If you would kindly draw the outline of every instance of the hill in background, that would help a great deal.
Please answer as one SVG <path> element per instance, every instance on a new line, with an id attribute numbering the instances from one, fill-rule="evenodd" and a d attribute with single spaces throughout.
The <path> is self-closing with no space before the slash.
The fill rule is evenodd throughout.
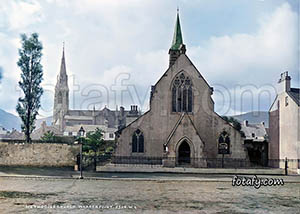
<path id="1" fill-rule="evenodd" d="M 21 130 L 21 119 L 17 116 L 11 113 L 5 111 L 1 109 L 0 110 L 0 126 L 4 127 L 5 129 L 10 130 L 15 129 L 19 131 Z M 36 128 L 39 128 L 44 120 L 45 121 L 47 125 L 51 125 L 52 120 L 52 116 L 44 118 L 42 118 L 37 120 L 36 123 Z"/>
<path id="2" fill-rule="evenodd" d="M 13 128 L 17 130 L 21 130 L 21 122 L 20 118 L 13 114 L 7 112 L 1 109 L 0 110 L 0 125 L 8 130 L 12 130 Z"/>
<path id="3" fill-rule="evenodd" d="M 257 124 L 263 122 L 265 123 L 265 127 L 269 127 L 269 117 L 268 112 L 264 111 L 252 111 L 254 112 L 249 112 L 244 114 L 232 116 L 232 117 L 236 119 L 240 122 L 242 123 L 245 119 L 246 120 L 251 124 Z"/>
<path id="4" fill-rule="evenodd" d="M 232 117 L 236 119 L 240 122 L 242 123 L 244 120 L 248 120 L 249 123 L 258 123 L 265 122 L 265 126 L 269 128 L 269 117 L 268 112 L 264 111 L 256 111 L 252 112 L 249 112 L 244 114 L 232 116 Z M 0 110 L 0 125 L 8 130 L 12 130 L 13 128 L 17 130 L 20 130 L 21 125 L 21 121 L 19 117 L 13 114 L 7 112 L 1 109 Z M 43 121 L 45 121 L 47 125 L 51 125 L 52 120 L 52 116 L 44 118 L 42 118 L 37 120 L 36 123 L 36 128 L 40 127 Z"/>

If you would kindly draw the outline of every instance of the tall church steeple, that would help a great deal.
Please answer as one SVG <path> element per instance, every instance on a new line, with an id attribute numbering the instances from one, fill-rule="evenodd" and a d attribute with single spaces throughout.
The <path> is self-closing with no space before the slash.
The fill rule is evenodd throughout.
<path id="1" fill-rule="evenodd" d="M 182 52 L 184 54 L 186 51 L 185 45 L 183 44 L 183 40 L 181 28 L 180 24 L 179 13 L 179 9 L 177 9 L 177 14 L 175 26 L 173 38 L 171 47 L 169 50 L 169 67 L 173 65 Z"/>
<path id="2" fill-rule="evenodd" d="M 67 76 L 66 71 L 65 58 L 64 43 L 63 44 L 63 51 L 62 55 L 61 64 L 59 76 L 58 78 L 62 81 L 63 81 L 65 80 Z"/>
<path id="3" fill-rule="evenodd" d="M 58 125 L 61 130 L 62 130 L 64 125 L 63 122 L 63 118 L 64 116 L 67 112 L 69 108 L 69 95 L 68 78 L 66 70 L 64 44 L 63 46 L 63 50 L 61 62 L 60 71 L 57 77 L 57 80 L 55 88 L 54 104 L 53 111 L 53 123 L 54 125 Z"/>

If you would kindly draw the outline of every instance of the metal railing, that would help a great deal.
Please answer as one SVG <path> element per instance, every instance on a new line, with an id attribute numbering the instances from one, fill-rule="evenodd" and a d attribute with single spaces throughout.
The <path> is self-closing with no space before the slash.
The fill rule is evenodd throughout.
<path id="1" fill-rule="evenodd" d="M 190 158 L 186 157 L 184 158 L 164 157 L 142 156 L 125 156 L 103 155 L 98 156 L 83 156 L 83 165 L 85 168 L 92 164 L 96 162 L 98 166 L 101 165 L 111 164 L 116 166 L 145 167 L 161 167 L 168 163 L 173 166 L 180 167 L 185 167 L 208 168 L 258 168 L 300 168 L 300 159 L 270 159 L 267 166 L 260 165 L 247 159 L 231 158 Z"/>

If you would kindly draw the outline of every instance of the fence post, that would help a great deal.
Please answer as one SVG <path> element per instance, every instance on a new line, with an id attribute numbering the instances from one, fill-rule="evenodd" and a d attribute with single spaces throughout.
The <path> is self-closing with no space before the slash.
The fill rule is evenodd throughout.
<path id="1" fill-rule="evenodd" d="M 224 168 L 224 154 L 222 154 L 222 168 Z"/>
<path id="2" fill-rule="evenodd" d="M 285 159 L 285 175 L 288 175 L 288 161 L 286 156 Z"/>
<path id="3" fill-rule="evenodd" d="M 82 147 L 82 141 L 80 144 L 80 179 L 83 179 L 83 177 L 82 173 L 83 175 L 82 171 L 82 167 L 83 163 L 81 162 L 83 162 Z"/>

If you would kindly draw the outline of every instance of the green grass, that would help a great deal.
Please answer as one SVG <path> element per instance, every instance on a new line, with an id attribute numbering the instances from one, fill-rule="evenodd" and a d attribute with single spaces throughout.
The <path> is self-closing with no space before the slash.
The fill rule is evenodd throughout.
<path id="1" fill-rule="evenodd" d="M 38 198 L 45 199 L 49 196 L 57 196 L 57 194 L 53 193 L 35 193 L 27 192 L 11 191 L 0 191 L 0 198 Z"/>

